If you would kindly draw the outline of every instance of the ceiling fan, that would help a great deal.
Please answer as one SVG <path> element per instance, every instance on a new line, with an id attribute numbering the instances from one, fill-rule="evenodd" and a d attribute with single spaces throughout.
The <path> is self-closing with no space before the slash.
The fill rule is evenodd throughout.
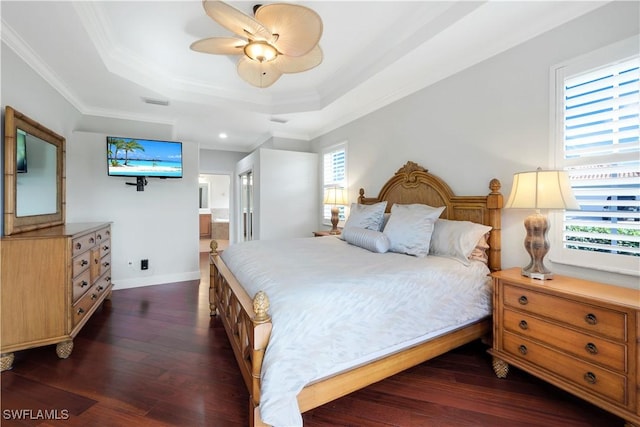
<path id="1" fill-rule="evenodd" d="M 319 43 L 323 28 L 322 20 L 316 12 L 306 7 L 299 5 L 280 3 L 254 6 L 255 19 L 221 1 L 203 0 L 203 5 L 207 15 L 219 24 L 242 38 L 230 37 L 213 37 L 199 40 L 191 44 L 190 48 L 198 52 L 222 55 L 239 55 L 236 72 L 249 84 L 262 88 L 269 87 L 278 80 L 283 73 L 297 73 L 314 68 L 322 62 L 323 56 Z"/>

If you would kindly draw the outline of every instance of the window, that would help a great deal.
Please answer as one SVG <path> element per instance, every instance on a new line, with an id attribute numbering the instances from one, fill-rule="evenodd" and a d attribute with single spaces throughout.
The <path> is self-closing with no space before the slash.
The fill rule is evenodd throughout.
<path id="1" fill-rule="evenodd" d="M 556 134 L 555 141 L 556 167 L 567 171 L 576 197 L 581 207 L 580 211 L 567 211 L 554 217 L 555 226 L 552 237 L 558 250 L 551 254 L 551 261 L 639 275 L 640 254 L 640 56 L 636 55 L 619 56 L 625 51 L 618 46 L 614 51 L 618 58 L 607 57 L 607 51 L 599 52 L 576 66 L 568 65 L 555 70 L 557 94 L 556 99 Z M 593 62 L 600 60 L 599 67 Z"/>
<path id="2" fill-rule="evenodd" d="M 338 187 L 347 188 L 347 177 L 346 173 L 347 163 L 346 143 L 342 143 L 328 148 L 323 155 L 323 195 L 328 187 Z M 323 224 L 330 224 L 332 206 L 328 204 L 323 204 Z M 339 217 L 340 221 L 345 221 L 345 206 L 339 206 Z"/>

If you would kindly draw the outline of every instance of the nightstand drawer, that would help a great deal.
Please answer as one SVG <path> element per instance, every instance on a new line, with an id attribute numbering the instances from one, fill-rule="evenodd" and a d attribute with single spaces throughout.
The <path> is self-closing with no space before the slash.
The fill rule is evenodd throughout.
<path id="1" fill-rule="evenodd" d="M 568 356 L 520 336 L 505 331 L 503 345 L 506 352 L 564 378 L 584 390 L 624 405 L 628 404 L 626 378 L 607 370 L 573 357 Z"/>
<path id="2" fill-rule="evenodd" d="M 504 305 L 513 307 L 518 310 L 526 311 L 555 320 L 592 333 L 596 333 L 604 336 L 623 341 L 627 340 L 627 319 L 625 313 L 600 307 L 529 290 L 508 284 L 504 285 Z"/>
<path id="3" fill-rule="evenodd" d="M 626 372 L 628 368 L 627 363 L 627 345 L 616 343 L 591 335 L 570 329 L 562 325 L 551 323 L 523 312 L 513 311 L 505 308 L 504 313 L 504 328 L 510 331 L 574 355 L 587 361 L 622 372 Z"/>

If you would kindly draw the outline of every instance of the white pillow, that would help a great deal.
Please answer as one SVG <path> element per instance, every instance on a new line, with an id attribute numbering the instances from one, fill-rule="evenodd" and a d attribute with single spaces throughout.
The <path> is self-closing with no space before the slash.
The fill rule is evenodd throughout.
<path id="1" fill-rule="evenodd" d="M 351 227 L 363 228 L 377 231 L 381 230 L 382 225 L 387 202 L 383 201 L 370 205 L 365 205 L 356 203 L 352 203 L 350 213 L 344 226 L 343 231 Z"/>
<path id="2" fill-rule="evenodd" d="M 428 256 L 431 237 L 434 227 L 434 223 L 446 207 L 440 207 L 436 208 L 422 204 L 410 204 L 406 205 L 394 204 L 391 209 L 391 215 L 383 231 L 390 240 L 390 251 L 423 257 Z"/>
<path id="3" fill-rule="evenodd" d="M 366 249 L 372 252 L 380 253 L 384 253 L 388 251 L 390 246 L 390 242 L 387 236 L 383 232 L 356 227 L 351 227 L 344 230 L 342 234 L 345 241 L 356 246 Z"/>
<path id="4" fill-rule="evenodd" d="M 492 227 L 467 221 L 456 221 L 440 219 L 435 224 L 434 231 L 431 240 L 431 244 L 429 254 L 448 257 L 456 259 L 466 265 L 470 264 L 469 257 L 483 236 L 490 231 Z"/>

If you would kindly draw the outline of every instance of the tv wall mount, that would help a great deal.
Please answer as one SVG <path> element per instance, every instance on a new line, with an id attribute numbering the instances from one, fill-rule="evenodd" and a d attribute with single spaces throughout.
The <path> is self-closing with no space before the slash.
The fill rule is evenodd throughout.
<path id="1" fill-rule="evenodd" d="M 137 191 L 144 191 L 144 187 L 148 184 L 146 177 L 140 176 L 136 178 L 136 183 L 128 182 L 125 183 L 128 185 L 134 185 L 137 187 Z"/>

